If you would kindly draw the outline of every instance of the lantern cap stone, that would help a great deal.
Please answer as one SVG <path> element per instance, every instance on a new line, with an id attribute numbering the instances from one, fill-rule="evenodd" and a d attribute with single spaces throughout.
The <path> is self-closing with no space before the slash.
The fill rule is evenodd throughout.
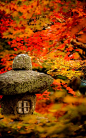
<path id="1" fill-rule="evenodd" d="M 0 94 L 5 95 L 13 95 L 25 93 L 27 92 L 29 94 L 33 94 L 42 93 L 47 89 L 49 88 L 50 84 L 54 83 L 53 82 L 53 78 L 49 75 L 42 73 L 36 72 L 38 71 L 24 70 L 20 70 L 16 71 L 13 70 L 9 71 L 0 75 Z"/>
<path id="2" fill-rule="evenodd" d="M 5 95 L 11 95 L 22 94 L 27 92 L 28 94 L 32 94 L 43 93 L 46 89 L 50 88 L 49 87 L 53 82 L 53 78 L 49 75 L 42 73 L 40 73 L 36 71 L 32 71 L 32 66 L 30 57 L 26 54 L 21 54 L 17 56 L 16 56 L 13 61 L 13 70 L 11 70 L 5 73 L 1 74 L 0 75 L 0 94 Z"/>

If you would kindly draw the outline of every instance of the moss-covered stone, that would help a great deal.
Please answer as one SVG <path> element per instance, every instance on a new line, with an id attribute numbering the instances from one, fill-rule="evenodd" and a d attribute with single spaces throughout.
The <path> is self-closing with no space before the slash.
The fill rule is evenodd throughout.
<path id="1" fill-rule="evenodd" d="M 2 74 L 0 74 L 0 95 L 3 95 L 3 97 L 0 102 L 2 110 L 2 114 L 19 114 L 23 115 L 29 113 L 27 114 L 32 114 L 34 112 L 35 108 L 36 98 L 35 94 L 39 93 L 43 93 L 53 82 L 53 78 L 49 75 L 43 74 L 45 73 L 41 73 L 34 71 L 32 71 L 32 66 L 30 57 L 26 54 L 21 54 L 17 56 L 16 56 L 13 61 L 13 67 L 12 65 L 13 70 L 7 72 Z"/>
<path id="2" fill-rule="evenodd" d="M 9 71 L 0 75 L 0 94 L 7 95 L 12 95 L 24 93 L 28 92 L 28 94 L 32 93 L 36 94 L 37 93 L 43 93 L 50 85 L 51 84 L 53 83 L 53 78 L 49 75 L 47 75 L 43 73 L 39 73 L 35 71 L 27 70 L 22 70 L 16 71 L 12 70 L 10 71 Z"/>
<path id="3" fill-rule="evenodd" d="M 31 59 L 27 54 L 20 54 L 16 56 L 13 61 L 12 69 L 15 70 L 20 70 L 18 69 L 23 70 L 32 70 L 32 66 Z"/>

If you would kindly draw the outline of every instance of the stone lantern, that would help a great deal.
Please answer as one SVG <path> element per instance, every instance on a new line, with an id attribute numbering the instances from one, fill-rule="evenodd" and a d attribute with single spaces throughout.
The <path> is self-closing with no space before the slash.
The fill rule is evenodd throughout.
<path id="1" fill-rule="evenodd" d="M 42 73 L 40 73 L 36 71 L 32 71 L 32 65 L 30 57 L 26 54 L 20 54 L 16 56 L 13 61 L 12 70 L 9 71 L 5 73 L 1 74 L 0 75 L 0 95 L 3 95 L 3 97 L 0 101 L 1 109 L 2 107 L 1 113 L 6 115 L 13 114 L 15 115 L 20 114 L 20 115 L 31 114 L 34 112 L 35 108 L 36 100 L 36 95 L 34 94 L 42 94 L 45 90 L 49 88 L 50 84 L 54 83 L 53 82 L 53 78 L 49 75 Z"/>

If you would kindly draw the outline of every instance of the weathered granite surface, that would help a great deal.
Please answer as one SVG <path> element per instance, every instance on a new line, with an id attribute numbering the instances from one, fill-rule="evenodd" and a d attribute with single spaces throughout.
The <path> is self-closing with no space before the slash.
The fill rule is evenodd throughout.
<path id="1" fill-rule="evenodd" d="M 27 54 L 20 54 L 16 56 L 13 61 L 12 69 L 15 70 L 20 70 L 18 69 L 23 70 L 32 70 L 32 66 L 31 59 Z"/>
<path id="2" fill-rule="evenodd" d="M 30 106 L 28 110 L 29 110 L 28 114 L 32 114 L 33 113 L 35 109 L 36 99 L 36 93 L 43 93 L 53 82 L 53 78 L 49 75 L 43 73 L 35 72 L 37 71 L 32 71 L 32 65 L 30 57 L 26 54 L 21 54 L 17 56 L 16 56 L 13 61 L 13 65 L 12 68 L 14 70 L 11 70 L 5 73 L 1 74 L 0 75 L 0 94 L 4 96 L 3 97 L 0 101 L 1 106 L 2 108 L 1 113 L 4 114 L 19 114 L 20 116 L 20 112 L 17 111 L 20 109 L 20 108 L 18 104 L 19 101 L 23 101 L 22 102 L 26 101 L 28 102 Z M 25 108 L 23 103 L 21 109 L 22 110 Z M 25 111 L 21 112 L 21 116 L 23 114 L 24 116 L 25 112 L 23 112 Z"/>
<path id="3" fill-rule="evenodd" d="M 53 78 L 49 75 L 43 73 L 35 72 L 37 71 L 27 70 L 18 70 L 16 71 L 12 70 L 7 72 L 6 73 L 0 74 L 0 94 L 7 95 L 12 95 L 24 93 L 28 92 L 28 94 L 35 93 L 33 94 L 39 93 L 43 93 L 50 85 L 51 84 L 53 83 Z"/>
<path id="4" fill-rule="evenodd" d="M 28 92 L 28 94 L 30 94 L 43 93 L 50 85 L 51 84 L 53 83 L 53 78 L 49 75 L 43 74 L 45 73 L 41 73 L 34 71 L 32 71 L 32 65 L 30 57 L 26 54 L 20 54 L 16 56 L 13 61 L 13 65 L 12 68 L 13 70 L 7 72 L 2 74 L 0 74 L 0 94 L 5 95 L 13 95 L 20 94 Z"/>
<path id="5" fill-rule="evenodd" d="M 0 100 L 0 104 L 2 108 L 1 113 L 5 115 L 14 114 L 14 115 L 18 114 L 17 111 L 17 107 L 18 101 L 26 101 L 26 100 L 31 102 L 30 110 L 28 114 L 33 114 L 34 110 L 35 110 L 36 100 L 36 95 L 30 95 L 32 94 L 28 95 L 27 93 L 23 94 L 19 94 L 18 96 L 18 94 L 14 96 L 15 95 L 4 95 L 2 99 Z"/>

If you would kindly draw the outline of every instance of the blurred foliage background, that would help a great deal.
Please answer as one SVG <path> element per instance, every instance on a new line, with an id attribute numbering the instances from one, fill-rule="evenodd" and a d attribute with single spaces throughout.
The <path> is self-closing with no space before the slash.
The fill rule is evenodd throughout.
<path id="1" fill-rule="evenodd" d="M 42 94 L 35 96 L 37 97 L 36 108 L 34 114 L 23 117 L 10 115 L 11 116 L 4 116 L 0 114 L 0 137 L 7 138 L 5 137 L 14 138 L 29 138 L 27 137 L 34 138 L 82 138 L 86 138 L 86 99 L 85 95 L 81 94 L 79 90 L 74 91 L 67 85 L 73 76 L 80 77 L 84 75 L 84 72 L 82 72 L 82 66 L 86 64 L 86 4 L 85 0 L 82 1 L 78 0 L 74 0 L 70 2 L 69 0 L 43 0 L 45 1 L 37 0 L 38 1 L 32 0 L 0 0 L 0 62 L 0 74 L 8 71 L 12 69 L 12 63 L 15 56 L 21 53 L 27 54 L 31 57 L 33 70 L 45 73 L 51 75 L 54 79 L 53 83 L 48 90 L 47 90 Z"/>

